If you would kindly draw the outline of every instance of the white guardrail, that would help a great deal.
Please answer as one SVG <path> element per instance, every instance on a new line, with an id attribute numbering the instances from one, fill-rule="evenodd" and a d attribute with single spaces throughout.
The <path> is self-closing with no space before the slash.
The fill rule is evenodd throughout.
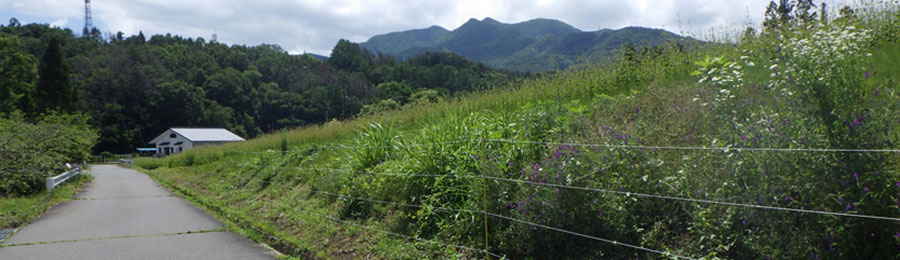
<path id="1" fill-rule="evenodd" d="M 49 197 L 52 193 L 52 189 L 60 185 L 73 177 L 82 173 L 82 165 L 76 165 L 71 170 L 56 176 L 47 178 L 45 179 L 45 183 L 48 193 Z"/>
<path id="2" fill-rule="evenodd" d="M 124 164 L 131 166 L 133 166 L 133 162 L 134 163 L 132 159 L 121 159 L 120 158 L 119 163 Z"/>

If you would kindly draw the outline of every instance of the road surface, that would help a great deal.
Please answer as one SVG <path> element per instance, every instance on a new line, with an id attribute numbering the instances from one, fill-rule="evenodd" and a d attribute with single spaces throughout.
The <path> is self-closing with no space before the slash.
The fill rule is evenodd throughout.
<path id="1" fill-rule="evenodd" d="M 225 230 L 221 223 L 184 199 L 176 196 L 142 173 L 114 165 L 95 165 L 87 172 L 95 177 L 84 191 L 78 193 L 75 200 L 58 204 L 6 240 L 0 248 L 0 259 L 273 259 L 275 253 L 235 233 Z"/>

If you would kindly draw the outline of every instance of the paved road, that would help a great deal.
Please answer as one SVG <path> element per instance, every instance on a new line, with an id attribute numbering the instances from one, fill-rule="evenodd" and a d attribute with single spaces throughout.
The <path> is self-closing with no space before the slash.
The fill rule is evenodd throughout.
<path id="1" fill-rule="evenodd" d="M 274 253 L 233 232 L 225 231 L 222 224 L 197 207 L 180 197 L 176 196 L 145 175 L 138 172 L 113 165 L 97 165 L 87 171 L 95 177 L 84 191 L 76 195 L 76 200 L 65 202 L 55 206 L 16 233 L 2 244 L 7 247 L 0 247 L 0 259 L 273 259 Z"/>

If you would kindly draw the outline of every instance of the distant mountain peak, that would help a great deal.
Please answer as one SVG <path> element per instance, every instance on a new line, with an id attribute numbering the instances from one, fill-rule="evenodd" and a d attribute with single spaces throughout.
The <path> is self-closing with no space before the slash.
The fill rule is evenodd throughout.
<path id="1" fill-rule="evenodd" d="M 521 71 L 542 71 L 565 68 L 583 62 L 615 61 L 616 50 L 620 48 L 627 42 L 635 43 L 635 47 L 656 45 L 670 41 L 687 42 L 696 40 L 685 38 L 664 30 L 631 26 L 616 30 L 610 29 L 603 29 L 595 31 L 583 31 L 562 21 L 546 18 L 538 18 L 511 24 L 500 22 L 488 16 L 480 20 L 472 18 L 457 28 L 450 31 L 438 26 L 378 35 L 359 45 L 374 53 L 380 53 L 403 59 L 427 52 L 452 52 L 496 68 Z"/>

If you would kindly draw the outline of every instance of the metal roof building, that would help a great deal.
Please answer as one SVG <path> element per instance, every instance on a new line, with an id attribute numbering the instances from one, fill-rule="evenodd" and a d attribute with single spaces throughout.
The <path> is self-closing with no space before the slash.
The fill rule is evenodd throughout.
<path id="1" fill-rule="evenodd" d="M 245 139 L 223 128 L 201 128 L 179 127 L 171 127 L 148 143 L 155 145 L 157 155 L 162 156 L 179 153 L 190 148 L 207 145 L 216 145 L 231 142 L 236 142 L 245 141 Z"/>

